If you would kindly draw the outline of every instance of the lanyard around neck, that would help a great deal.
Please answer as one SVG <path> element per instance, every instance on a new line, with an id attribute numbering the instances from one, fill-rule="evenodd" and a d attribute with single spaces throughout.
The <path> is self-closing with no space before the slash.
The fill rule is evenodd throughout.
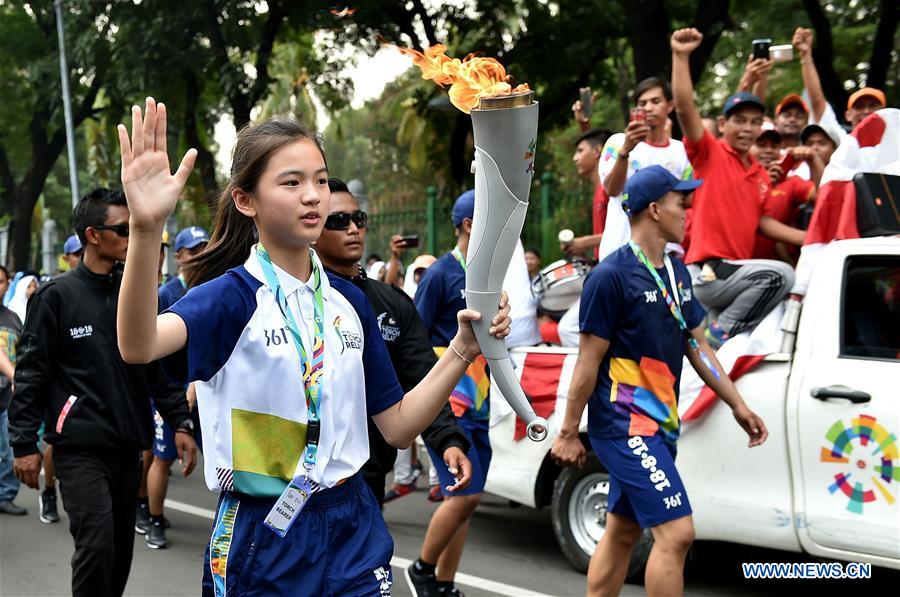
<path id="1" fill-rule="evenodd" d="M 645 266 L 657 285 L 670 312 L 687 340 L 690 348 L 694 350 L 716 379 L 720 379 L 719 373 L 707 356 L 700 348 L 696 339 L 692 336 L 682 313 L 680 297 L 673 298 L 673 294 L 677 295 L 679 293 L 671 260 L 668 255 L 664 255 L 664 261 L 672 287 L 671 294 L 655 268 L 641 248 L 631 239 L 629 245 L 639 262 Z"/>
<path id="2" fill-rule="evenodd" d="M 267 251 L 260 242 L 256 250 L 259 263 L 266 278 L 269 289 L 273 293 L 300 359 L 302 377 L 308 412 L 307 433 L 307 443 L 303 458 L 303 465 L 309 471 L 315 466 L 320 427 L 320 405 L 324 355 L 324 306 L 321 273 L 316 261 L 310 256 L 314 290 L 314 332 L 312 358 L 310 359 L 302 340 L 298 326 Z"/>
<path id="3" fill-rule="evenodd" d="M 466 270 L 466 263 L 465 258 L 462 253 L 458 246 L 455 246 L 451 252 L 451 253 L 460 265 L 465 272 Z"/>

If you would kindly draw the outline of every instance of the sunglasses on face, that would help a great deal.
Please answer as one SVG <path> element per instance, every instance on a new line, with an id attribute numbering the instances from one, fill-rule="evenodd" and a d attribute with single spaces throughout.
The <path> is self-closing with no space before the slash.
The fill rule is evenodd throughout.
<path id="1" fill-rule="evenodd" d="M 129 223 L 122 223 L 124 224 L 108 225 L 104 224 L 90 227 L 96 230 L 107 230 L 112 231 L 116 234 L 121 237 L 129 237 Z"/>
<path id="2" fill-rule="evenodd" d="M 367 212 L 358 210 L 351 213 L 341 212 L 333 213 L 328 216 L 325 221 L 324 227 L 329 230 L 344 230 L 348 228 L 351 221 L 360 229 L 365 228 L 367 224 Z"/>

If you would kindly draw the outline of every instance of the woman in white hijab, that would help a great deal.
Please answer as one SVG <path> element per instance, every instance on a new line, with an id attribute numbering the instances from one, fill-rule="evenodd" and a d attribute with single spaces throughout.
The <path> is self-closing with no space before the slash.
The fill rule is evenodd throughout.
<path id="1" fill-rule="evenodd" d="M 378 280 L 383 282 L 384 281 L 386 266 L 385 262 L 381 261 L 376 261 L 367 269 L 366 273 L 368 278 Z"/>
<path id="2" fill-rule="evenodd" d="M 32 275 L 26 275 L 16 282 L 13 294 L 8 306 L 19 317 L 20 321 L 24 323 L 26 314 L 27 302 L 38 288 L 38 278 Z"/>

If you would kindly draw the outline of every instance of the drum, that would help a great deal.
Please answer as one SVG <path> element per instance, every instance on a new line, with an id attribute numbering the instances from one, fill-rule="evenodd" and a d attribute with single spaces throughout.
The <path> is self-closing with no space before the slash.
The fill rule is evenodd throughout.
<path id="1" fill-rule="evenodd" d="M 532 292 L 536 299 L 541 310 L 552 316 L 560 316 L 577 302 L 580 297 L 585 280 L 592 267 L 589 261 L 577 258 L 572 260 L 560 260 L 552 263 L 542 269 L 532 282 Z"/>

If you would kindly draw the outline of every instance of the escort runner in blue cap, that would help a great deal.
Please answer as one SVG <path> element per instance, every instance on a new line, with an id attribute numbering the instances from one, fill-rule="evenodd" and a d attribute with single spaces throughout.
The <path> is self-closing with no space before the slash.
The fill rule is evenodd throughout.
<path id="1" fill-rule="evenodd" d="M 70 270 L 76 268 L 83 252 L 83 247 L 80 240 L 77 235 L 73 234 L 65 240 L 63 247 L 63 255 L 62 259 L 66 262 Z"/>
<path id="2" fill-rule="evenodd" d="M 472 465 L 471 485 L 463 489 L 456 488 L 453 473 L 441 465 L 442 456 L 428 448 L 432 462 L 440 463 L 435 469 L 441 485 L 432 488 L 428 498 L 443 501 L 432 517 L 419 556 L 405 571 L 405 577 L 412 593 L 418 596 L 437 594 L 439 581 L 451 588 L 465 544 L 469 521 L 483 494 L 492 456 L 489 434 L 490 406 L 490 378 L 485 358 L 479 357 L 469 364 L 466 373 L 450 394 L 450 403 L 459 424 L 471 446 L 466 455 Z M 421 279 L 414 298 L 416 307 L 434 348 L 439 355 L 451 352 L 451 342 L 457 326 L 454 313 L 465 308 L 466 257 L 471 235 L 476 193 L 470 189 L 461 194 L 455 201 L 451 216 L 457 240 L 453 249 L 443 255 L 428 268 Z M 437 569 L 440 560 L 442 567 Z"/>
<path id="3" fill-rule="evenodd" d="M 145 536 L 147 546 L 152 549 L 161 549 L 168 547 L 168 541 L 165 531 L 167 524 L 164 514 L 164 504 L 167 492 L 170 469 L 177 456 L 177 450 L 175 440 L 175 429 L 164 420 L 160 413 L 154 409 L 155 436 L 152 448 L 153 456 L 147 475 L 147 499 L 140 499 L 137 506 L 135 530 Z M 185 276 L 184 267 L 187 262 L 204 250 L 209 241 L 209 235 L 203 227 L 191 226 L 180 230 L 174 239 L 175 259 L 178 266 L 177 275 L 172 277 L 158 288 L 158 311 L 162 312 L 168 309 L 186 294 L 188 285 Z M 196 393 L 189 386 L 184 394 L 192 406 L 191 413 L 195 440 L 202 452 L 202 435 L 198 409 L 195 405 Z"/>
<path id="4" fill-rule="evenodd" d="M 623 208 L 630 217 L 646 208 L 653 202 L 660 201 L 668 193 L 674 191 L 680 192 L 687 195 L 703 184 L 703 179 L 680 180 L 663 167 L 658 165 L 653 165 L 637 171 L 626 183 L 624 190 Z"/>
<path id="5" fill-rule="evenodd" d="M 185 249 L 193 249 L 202 243 L 209 243 L 209 236 L 207 232 L 204 228 L 197 226 L 192 226 L 183 229 L 177 234 L 174 247 L 176 252 Z"/>
<path id="6" fill-rule="evenodd" d="M 610 254 L 588 275 L 581 298 L 579 355 L 571 381 L 564 418 L 550 454 L 563 466 L 583 465 L 587 452 L 578 433 L 583 410 L 588 407 L 588 437 L 592 449 L 610 475 L 606 529 L 593 555 L 588 572 L 588 594 L 618 594 L 625 579 L 631 552 L 645 529 L 651 529 L 655 540 L 646 574 L 647 594 L 681 593 L 681 570 L 694 534 L 690 501 L 675 464 L 676 442 L 679 435 L 678 395 L 683 359 L 685 355 L 704 382 L 732 408 L 736 419 L 750 437 L 750 446 L 761 444 L 767 436 L 765 425 L 747 406 L 722 368 L 704 337 L 704 311 L 693 295 L 690 274 L 682 261 L 665 253 L 667 243 L 681 243 L 685 233 L 685 196 L 701 185 L 703 180 L 680 180 L 658 164 L 637 171 L 626 183 L 623 206 L 630 212 L 631 242 Z"/>

